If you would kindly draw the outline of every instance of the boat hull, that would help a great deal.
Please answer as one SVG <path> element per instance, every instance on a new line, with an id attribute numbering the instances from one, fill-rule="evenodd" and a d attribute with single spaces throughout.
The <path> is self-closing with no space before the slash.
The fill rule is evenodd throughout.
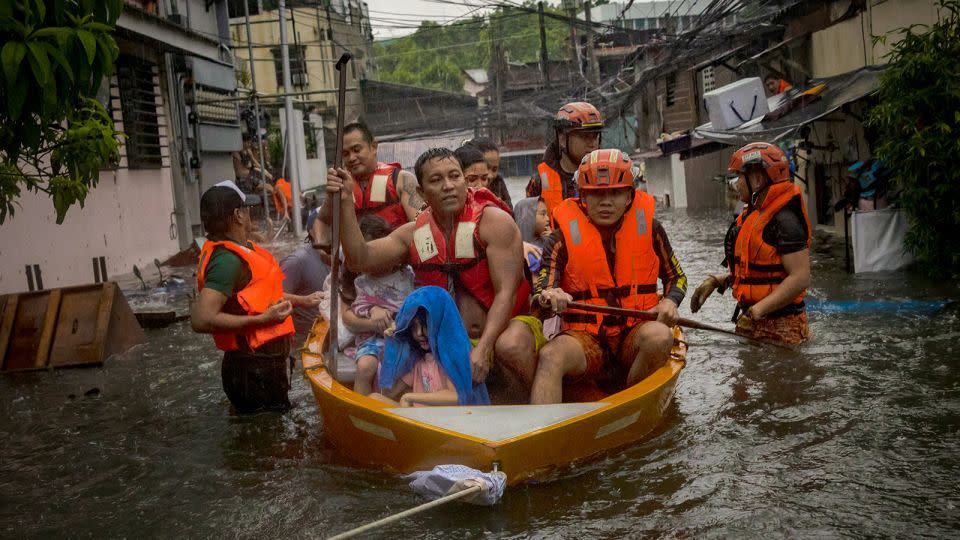
<path id="1" fill-rule="evenodd" d="M 436 465 L 455 463 L 486 471 L 496 467 L 507 475 L 508 483 L 513 484 L 544 477 L 554 470 L 641 440 L 660 424 L 672 399 L 678 376 L 685 363 L 686 345 L 679 339 L 668 363 L 638 384 L 594 404 L 528 405 L 473 407 L 441 407 L 401 409 L 358 394 L 333 379 L 323 366 L 321 351 L 327 323 L 319 320 L 301 352 L 305 376 L 310 383 L 324 422 L 325 438 L 344 456 L 356 463 L 403 473 L 430 469 Z"/>

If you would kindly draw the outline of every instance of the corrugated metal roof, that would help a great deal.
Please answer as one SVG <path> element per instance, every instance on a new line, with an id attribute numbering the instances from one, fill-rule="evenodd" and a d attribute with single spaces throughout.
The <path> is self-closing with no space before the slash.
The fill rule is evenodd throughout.
<path id="1" fill-rule="evenodd" d="M 474 69 L 463 69 L 463 72 L 472 80 L 477 84 L 487 84 L 489 81 L 487 70 L 476 68 Z"/>

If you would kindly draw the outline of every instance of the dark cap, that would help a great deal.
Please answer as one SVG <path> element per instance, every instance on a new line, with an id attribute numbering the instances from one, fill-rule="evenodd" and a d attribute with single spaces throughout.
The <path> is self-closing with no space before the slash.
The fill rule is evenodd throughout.
<path id="1" fill-rule="evenodd" d="M 211 187 L 202 195 L 200 203 L 200 215 L 204 228 L 211 232 L 221 232 L 225 225 L 225 220 L 232 214 L 234 210 L 243 206 L 256 206 L 260 204 L 261 200 L 259 196 L 250 194 L 244 194 L 233 181 L 225 180 Z"/>

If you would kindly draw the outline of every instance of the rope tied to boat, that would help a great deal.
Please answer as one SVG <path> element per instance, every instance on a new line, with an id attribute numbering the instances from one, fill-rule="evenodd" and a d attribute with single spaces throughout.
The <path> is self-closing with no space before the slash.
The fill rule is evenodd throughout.
<path id="1" fill-rule="evenodd" d="M 329 540 L 339 540 L 351 537 L 392 524 L 405 518 L 455 500 L 462 500 L 468 503 L 480 505 L 494 505 L 501 499 L 506 486 L 507 475 L 495 468 L 492 472 L 487 473 L 461 465 L 451 464 L 435 466 L 431 471 L 417 471 L 402 478 L 410 480 L 409 485 L 417 494 L 433 500 L 426 503 L 331 537 Z"/>

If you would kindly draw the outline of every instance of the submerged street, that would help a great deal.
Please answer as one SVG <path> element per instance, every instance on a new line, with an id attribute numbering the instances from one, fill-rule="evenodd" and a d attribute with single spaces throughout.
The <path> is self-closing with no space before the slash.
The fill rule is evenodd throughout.
<path id="1" fill-rule="evenodd" d="M 493 507 L 449 506 L 406 520 L 372 536 L 405 538 L 487 537 L 506 538 L 568 538 L 788 536 L 947 537 L 960 526 L 957 449 L 960 444 L 960 369 L 956 360 L 960 324 L 955 306 L 936 312 L 884 310 L 810 311 L 812 339 L 795 353 L 743 344 L 723 335 L 686 330 L 690 350 L 667 421 L 644 443 L 563 472 L 548 481 L 508 489 L 501 503 Z M 0 435 L 6 443 L 0 463 L 0 508 L 5 536 L 138 537 L 324 537 L 421 503 L 398 476 L 355 468 L 324 444 L 323 423 L 307 383 L 295 374 L 290 413 L 231 416 L 220 382 L 220 354 L 207 336 L 194 334 L 186 320 L 162 330 L 147 330 L 148 342 L 98 368 L 16 374 L 0 378 Z M 914 274 L 845 274 L 840 239 L 816 236 L 812 252 L 814 298 L 834 300 L 957 299 L 955 284 L 925 280 Z M 708 273 L 717 272 L 729 213 L 659 209 L 658 213 L 693 289 Z M 713 296 L 695 319 L 730 329 L 733 300 Z M 271 249 L 289 252 L 292 242 Z M 692 317 L 685 301 L 680 315 Z"/>

